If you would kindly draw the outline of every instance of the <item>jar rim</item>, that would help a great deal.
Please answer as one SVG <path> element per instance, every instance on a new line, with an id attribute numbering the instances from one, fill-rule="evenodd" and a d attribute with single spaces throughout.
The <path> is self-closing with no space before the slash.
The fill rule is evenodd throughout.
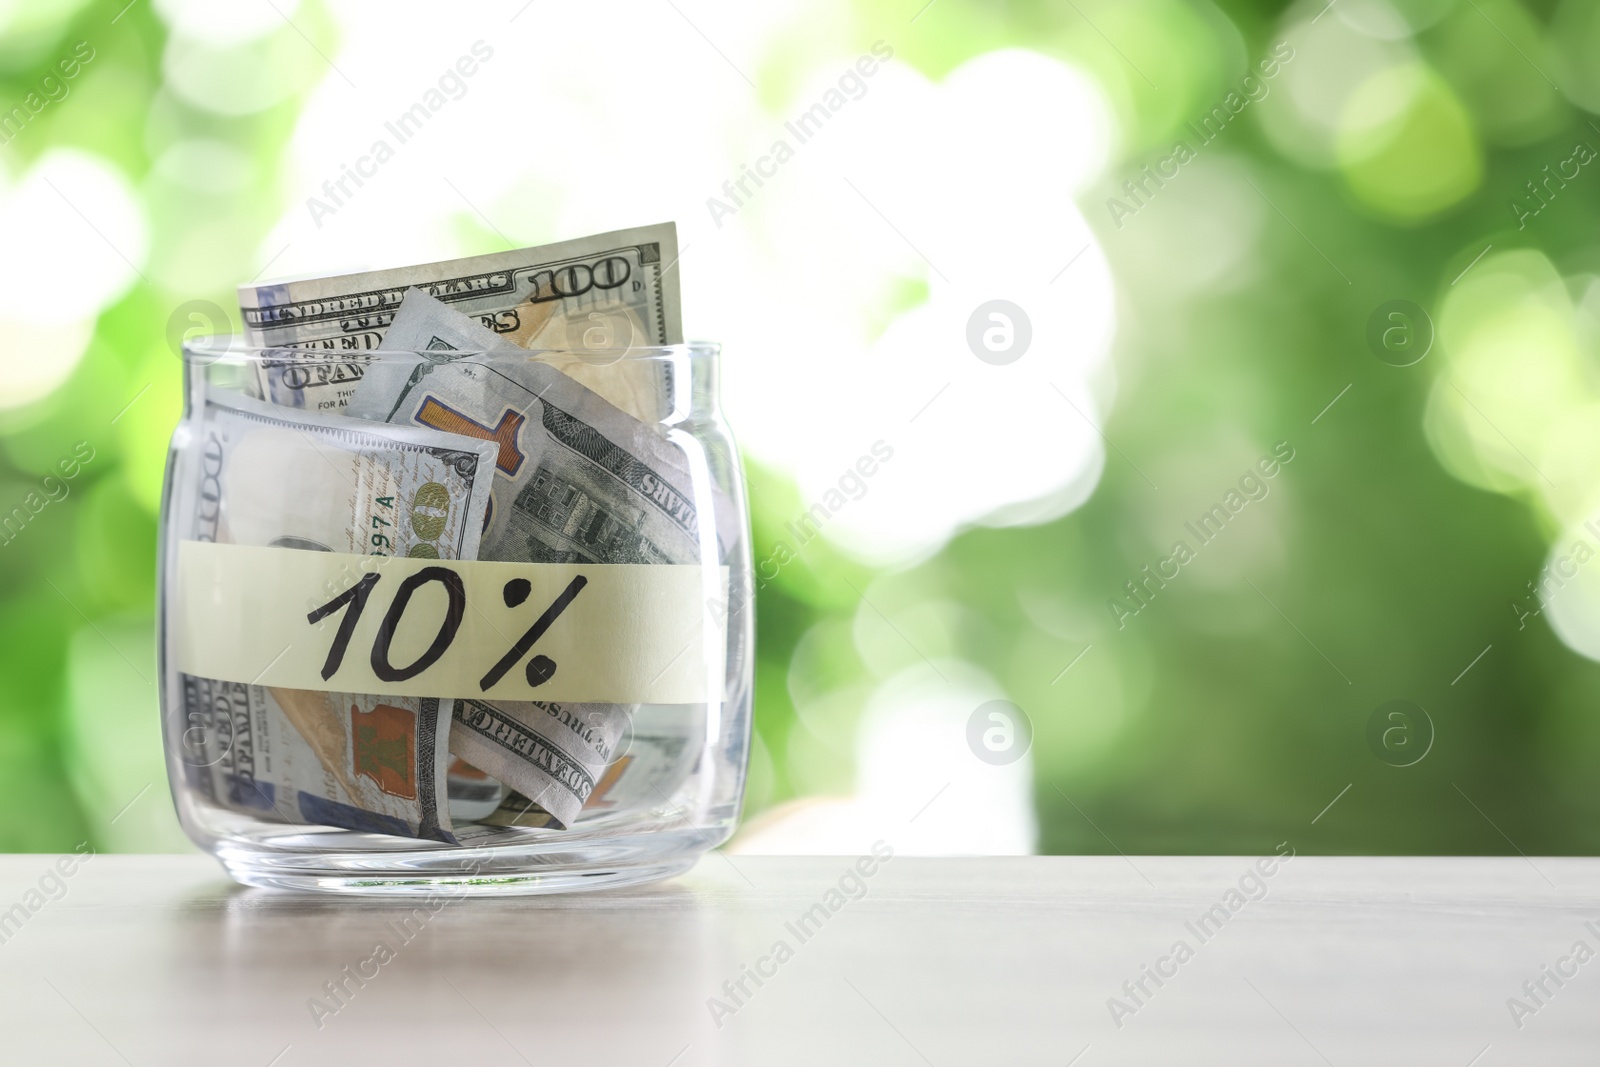
<path id="1" fill-rule="evenodd" d="M 222 362 L 271 364 L 291 361 L 303 364 L 362 362 L 438 362 L 439 350 L 379 348 L 347 351 L 252 343 L 240 334 L 213 334 L 184 339 L 179 354 L 184 362 L 200 365 Z M 626 362 L 683 360 L 716 361 L 721 351 L 719 342 L 692 341 L 673 345 L 633 345 L 617 348 L 458 349 L 451 349 L 452 359 L 491 363 L 517 362 L 580 363 L 602 366 Z"/>

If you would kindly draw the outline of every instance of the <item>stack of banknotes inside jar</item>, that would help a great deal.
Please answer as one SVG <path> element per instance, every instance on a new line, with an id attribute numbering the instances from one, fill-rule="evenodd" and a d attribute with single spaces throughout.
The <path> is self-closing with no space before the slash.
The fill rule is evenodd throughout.
<path id="1" fill-rule="evenodd" d="M 742 537 L 735 508 L 696 478 L 695 462 L 669 431 L 676 398 L 673 359 L 630 355 L 682 343 L 675 226 L 663 224 L 541 247 L 397 269 L 240 287 L 245 340 L 268 351 L 231 378 L 193 360 L 188 413 L 201 459 L 171 490 L 170 519 L 179 540 L 368 556 L 567 564 L 692 564 L 723 561 Z M 403 696 L 296 689 L 178 673 L 172 691 L 190 735 L 187 774 L 209 802 L 253 817 L 458 843 L 520 828 L 568 829 L 583 818 L 662 805 L 690 775 L 707 739 L 705 706 Z M 530 684 L 555 665 L 537 656 L 526 661 Z M 359 583 L 324 591 L 346 602 Z M 523 669 L 523 656 L 496 669 Z"/>

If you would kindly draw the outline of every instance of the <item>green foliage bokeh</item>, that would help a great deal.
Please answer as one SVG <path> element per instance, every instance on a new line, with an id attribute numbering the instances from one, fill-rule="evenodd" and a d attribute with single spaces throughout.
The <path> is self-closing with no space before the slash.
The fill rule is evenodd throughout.
<path id="1" fill-rule="evenodd" d="M 1119 280 L 1118 397 L 1104 430 L 1143 469 L 1193 481 L 1198 495 L 1175 503 L 1114 452 L 1086 505 L 1043 526 L 968 529 L 926 562 L 881 574 L 816 539 L 763 586 L 758 597 L 757 733 L 749 811 L 852 787 L 850 733 L 877 678 L 850 638 L 866 587 L 889 615 L 944 601 L 963 609 L 946 640 L 995 678 L 1034 721 L 1034 792 L 1041 852 L 1260 852 L 1289 837 L 1302 852 L 1585 853 L 1600 847 L 1600 668 L 1511 607 L 1538 576 L 1561 523 L 1513 478 L 1491 492 L 1446 469 L 1427 422 L 1445 371 L 1442 352 L 1406 369 L 1377 360 L 1364 339 L 1373 309 L 1399 298 L 1436 310 L 1481 248 L 1535 250 L 1573 285 L 1599 268 L 1600 174 L 1588 170 L 1523 228 L 1513 204 L 1548 163 L 1571 156 L 1575 140 L 1598 145 L 1600 15 L 1589 2 L 1402 2 L 1416 56 L 1410 109 L 1371 122 L 1354 115 L 1319 164 L 1247 115 L 1207 150 L 1249 178 L 1237 190 L 1259 210 L 1259 234 L 1225 283 L 1182 295 L 1161 284 L 1162 198 L 1121 226 L 1106 206 L 1124 179 L 1167 149 L 1276 42 L 1288 5 L 1194 0 L 939 0 L 897 53 L 932 79 L 993 48 L 1024 47 L 1072 62 L 1099 80 L 1119 122 L 1119 143 L 1103 184 L 1081 199 Z M 171 828 L 152 815 L 113 819 L 127 803 L 165 804 L 155 733 L 123 730 L 128 716 L 153 716 L 154 544 L 166 439 L 179 411 L 177 364 L 167 346 L 174 310 L 195 298 L 231 306 L 231 284 L 255 269 L 241 260 L 210 264 L 211 291 L 168 291 L 148 280 L 102 311 L 82 364 L 47 398 L 0 412 L 0 511 L 20 502 L 81 441 L 94 451 L 65 498 L 42 509 L 0 555 L 0 850 L 177 847 Z M 162 91 L 163 24 L 147 3 L 128 9 L 65 106 L 46 112 L 1 151 L 12 175 L 53 147 L 83 146 L 119 167 L 144 198 L 154 262 L 188 255 L 196 244 L 253 250 L 278 217 L 272 170 L 292 132 L 302 96 L 226 121 L 186 107 Z M 1296 453 L 1272 487 L 1284 518 L 1254 582 L 1176 581 L 1120 630 L 1105 603 L 1166 550 L 1198 500 L 1220 497 L 1262 452 L 1282 440 Z M 0 38 L 0 102 L 22 98 L 85 26 L 105 27 L 121 0 L 48 17 Z M 225 142 L 257 162 L 245 187 L 225 196 L 173 189 L 153 170 L 152 147 L 181 133 Z M 856 0 L 849 19 L 818 27 L 769 59 L 761 93 L 775 113 L 816 38 L 865 34 L 880 21 L 903 23 L 922 3 Z M 1438 734 L 1427 760 L 1399 769 L 1377 759 L 1367 743 L 1368 716 L 1392 698 L 1426 707 Z M 781 474 L 750 464 L 756 559 L 767 558 L 804 502 Z M 796 652 L 835 695 L 837 730 L 819 733 L 796 715 Z M 312 5 L 296 17 L 308 34 L 328 34 Z M 1098 654 L 1064 677 L 1057 674 L 1087 644 Z M 1582 349 L 1583 374 L 1595 378 L 1597 351 Z M 926 292 L 911 285 L 896 300 L 915 304 Z M 1337 815 L 1312 819 L 1338 794 Z"/>

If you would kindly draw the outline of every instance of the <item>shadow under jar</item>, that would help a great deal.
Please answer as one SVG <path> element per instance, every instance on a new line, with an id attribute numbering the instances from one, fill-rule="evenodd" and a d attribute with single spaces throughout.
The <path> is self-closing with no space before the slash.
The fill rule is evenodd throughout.
<path id="1" fill-rule="evenodd" d="M 185 832 L 243 884 L 364 893 L 540 893 L 645 882 L 681 872 L 732 833 L 743 792 L 750 730 L 753 641 L 749 536 L 742 468 L 717 402 L 718 347 L 705 344 L 579 352 L 372 351 L 355 354 L 259 348 L 222 336 L 184 345 L 185 405 L 168 457 L 160 536 L 160 655 L 164 744 L 177 813 Z"/>

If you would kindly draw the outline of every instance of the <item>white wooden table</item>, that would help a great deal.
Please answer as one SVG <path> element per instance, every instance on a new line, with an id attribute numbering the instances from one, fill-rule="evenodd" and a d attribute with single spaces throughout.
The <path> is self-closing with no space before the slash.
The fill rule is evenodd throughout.
<path id="1" fill-rule="evenodd" d="M 576 1064 L 682 1067 L 693 1064 L 1226 1064 L 1593 1064 L 1600 1060 L 1600 959 L 1577 962 L 1576 943 L 1600 952 L 1600 861 L 1583 859 L 1386 859 L 1297 857 L 1255 884 L 1249 858 L 892 859 L 855 884 L 851 858 L 707 857 L 691 875 L 661 885 L 603 895 L 439 902 L 435 913 L 400 902 L 282 894 L 234 887 L 207 857 L 98 856 L 56 885 L 49 856 L 0 857 L 0 1061 L 27 1065 Z M 1572 972 L 1557 985 L 1544 967 Z M 1144 965 L 1168 973 L 1158 986 Z"/>

